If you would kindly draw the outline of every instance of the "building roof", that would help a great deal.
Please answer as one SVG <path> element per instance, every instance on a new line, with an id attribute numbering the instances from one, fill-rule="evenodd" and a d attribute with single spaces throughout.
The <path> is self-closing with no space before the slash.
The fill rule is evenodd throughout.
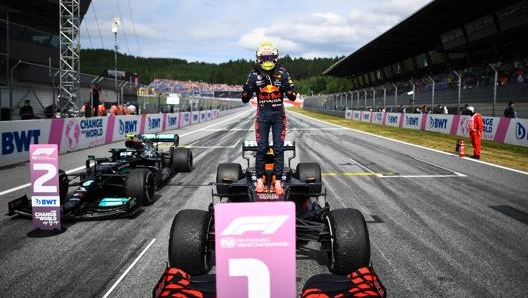
<path id="1" fill-rule="evenodd" d="M 336 63 L 323 72 L 323 74 L 344 77 L 365 74 L 421 54 L 436 51 L 442 53 L 456 52 L 466 54 L 469 58 L 480 59 L 488 59 L 497 54 L 507 55 L 526 54 L 528 35 L 528 1 L 510 0 L 490 1 L 450 0 L 437 0 L 431 2 L 403 21 L 356 51 Z M 483 24 L 491 26 L 484 31 L 496 29 L 495 33 L 487 32 L 485 37 L 473 38 L 472 30 L 480 30 Z M 462 42 L 448 43 L 444 39 L 450 34 L 455 36 L 458 32 L 462 33 Z M 508 26 L 503 25 L 503 20 L 507 21 L 520 14 L 518 20 Z M 513 13 L 512 17 L 508 17 L 507 13 Z"/>
<path id="2" fill-rule="evenodd" d="M 11 22 L 23 25 L 49 33 L 58 34 L 59 30 L 59 8 L 60 0 L 0 0 L 0 10 L 1 18 L 5 20 L 5 13 L 9 12 L 9 22 Z M 82 19 L 91 3 L 91 0 L 87 0 L 85 1 L 79 1 L 80 5 L 80 15 Z"/>

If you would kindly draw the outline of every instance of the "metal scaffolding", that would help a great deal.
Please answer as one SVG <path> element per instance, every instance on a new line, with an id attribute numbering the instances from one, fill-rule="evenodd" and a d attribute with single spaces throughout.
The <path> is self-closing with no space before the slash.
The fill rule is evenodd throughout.
<path id="1" fill-rule="evenodd" d="M 59 16 L 60 18 L 60 61 L 59 72 L 60 80 L 58 100 L 58 110 L 64 111 L 70 108 L 77 108 L 77 98 L 79 93 L 80 81 L 80 4 L 80 0 L 60 0 Z"/>

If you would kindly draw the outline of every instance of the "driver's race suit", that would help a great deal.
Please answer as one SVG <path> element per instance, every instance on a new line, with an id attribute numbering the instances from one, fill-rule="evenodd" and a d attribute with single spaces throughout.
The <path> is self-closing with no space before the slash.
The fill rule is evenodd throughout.
<path id="1" fill-rule="evenodd" d="M 284 67 L 277 65 L 270 73 L 262 70 L 257 66 L 252 69 L 243 87 L 242 100 L 245 103 L 249 102 L 255 92 L 257 100 L 257 112 L 255 124 L 257 147 L 256 162 L 255 166 L 257 178 L 261 178 L 264 174 L 265 153 L 269 145 L 269 133 L 271 128 L 273 136 L 274 168 L 273 173 L 277 179 L 283 179 L 282 175 L 284 164 L 284 157 L 283 148 L 286 131 L 286 117 L 284 109 L 283 100 L 284 94 L 293 102 L 296 98 L 296 92 L 294 88 L 293 82 L 288 72 Z"/>

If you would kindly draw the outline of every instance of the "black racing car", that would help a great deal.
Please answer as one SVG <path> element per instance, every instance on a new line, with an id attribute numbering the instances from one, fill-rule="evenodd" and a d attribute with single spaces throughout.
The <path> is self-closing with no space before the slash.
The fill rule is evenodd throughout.
<path id="1" fill-rule="evenodd" d="M 85 169 L 79 173 L 67 174 L 63 171 L 59 170 L 59 182 L 61 206 L 61 216 L 63 220 L 72 219 L 80 220 L 128 217 L 135 215 L 142 205 L 149 205 L 153 203 L 156 189 L 178 172 L 192 172 L 193 163 L 192 152 L 187 148 L 179 147 L 179 136 L 175 134 L 161 133 L 152 134 L 127 135 L 126 148 L 113 148 L 108 151 L 112 154 L 107 157 L 97 158 L 93 156 L 88 156 Z M 28 217 L 32 216 L 31 200 L 26 196 L 8 202 L 8 215 L 20 215 Z M 69 193 L 71 187 L 75 187 L 75 191 Z"/>
<path id="2" fill-rule="evenodd" d="M 213 199 L 208 210 L 181 210 L 174 218 L 169 238 L 169 266 L 180 268 L 192 275 L 206 274 L 214 265 L 214 204 L 224 202 L 293 201 L 296 205 L 296 234 L 298 246 L 314 241 L 320 242 L 321 248 L 328 256 L 328 267 L 331 272 L 337 274 L 347 274 L 370 264 L 370 243 L 365 219 L 359 210 L 350 208 L 336 209 L 332 210 L 326 200 L 326 193 L 323 188 L 319 163 L 309 162 L 298 163 L 295 170 L 291 168 L 291 161 L 295 156 L 295 141 L 285 141 L 284 150 L 293 152 L 283 173 L 284 195 L 276 194 L 272 186 L 273 152 L 271 144 L 266 155 L 266 179 L 267 183 L 265 192 L 256 192 L 255 182 L 257 178 L 254 166 L 250 166 L 250 159 L 246 156 L 246 152 L 256 152 L 257 144 L 253 141 L 244 141 L 242 149 L 242 157 L 247 160 L 248 167 L 244 171 L 239 163 L 222 163 L 217 167 L 216 186 L 216 193 L 213 192 Z"/>

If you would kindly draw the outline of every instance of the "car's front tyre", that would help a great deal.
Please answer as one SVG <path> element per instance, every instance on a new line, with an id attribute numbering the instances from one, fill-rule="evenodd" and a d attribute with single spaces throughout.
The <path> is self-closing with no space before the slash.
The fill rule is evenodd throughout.
<path id="1" fill-rule="evenodd" d="M 325 217 L 330 231 L 330 249 L 328 252 L 328 268 L 333 274 L 347 275 L 361 267 L 369 266 L 370 262 L 370 244 L 367 226 L 364 218 L 360 210 L 348 208 L 333 210 Z"/>
<path id="2" fill-rule="evenodd" d="M 190 209 L 185 209 L 178 212 L 174 218 L 172 223 L 169 240 L 169 248 L 168 252 L 169 258 L 169 265 L 175 267 L 179 268 L 192 275 L 196 275 L 207 274 L 211 269 L 213 265 L 213 261 L 212 252 L 209 246 L 209 230 L 212 223 L 212 217 L 210 213 L 204 210 Z"/>
<path id="3" fill-rule="evenodd" d="M 171 167 L 173 171 L 178 173 L 181 172 L 191 172 L 193 168 L 193 157 L 192 152 L 190 149 L 186 148 L 175 148 L 172 154 L 171 159 Z"/>
<path id="4" fill-rule="evenodd" d="M 155 175 L 151 170 L 144 168 L 137 168 L 131 170 L 128 175 L 126 181 L 125 191 L 128 196 L 136 198 L 140 204 L 145 205 L 151 205 L 154 201 L 154 197 L 156 186 L 156 179 Z"/>

